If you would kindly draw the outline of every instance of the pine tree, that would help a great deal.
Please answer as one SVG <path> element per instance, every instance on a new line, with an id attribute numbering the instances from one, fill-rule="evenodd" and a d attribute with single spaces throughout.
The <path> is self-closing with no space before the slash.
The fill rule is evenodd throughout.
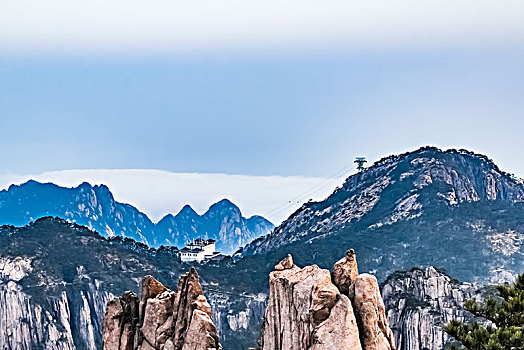
<path id="1" fill-rule="evenodd" d="M 472 300 L 468 300 L 465 304 L 465 308 L 474 315 L 490 321 L 492 325 L 486 327 L 478 323 L 466 324 L 453 320 L 444 330 L 457 340 L 460 341 L 465 348 L 471 350 L 524 350 L 524 274 L 518 277 L 516 282 L 512 285 L 506 284 L 495 287 L 499 293 L 500 298 L 488 297 L 483 305 L 478 304 Z"/>

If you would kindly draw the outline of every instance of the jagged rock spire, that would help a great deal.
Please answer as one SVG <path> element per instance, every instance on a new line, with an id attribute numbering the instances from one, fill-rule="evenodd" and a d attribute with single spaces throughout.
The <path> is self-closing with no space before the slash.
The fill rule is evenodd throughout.
<path id="1" fill-rule="evenodd" d="M 315 265 L 306 267 L 302 269 L 293 264 L 292 256 L 289 256 L 275 266 L 275 270 L 270 275 L 270 291 L 269 302 L 266 310 L 261 342 L 261 349 L 266 350 L 300 350 L 311 349 L 316 350 L 361 349 L 359 341 L 357 325 L 349 299 L 340 293 L 331 280 L 330 272 Z"/>
<path id="2" fill-rule="evenodd" d="M 396 350 L 394 336 L 390 328 L 386 317 L 384 304 L 379 289 L 376 277 L 369 274 L 360 274 L 351 286 L 349 290 L 349 297 L 352 303 L 358 325 L 361 343 L 364 350 Z"/>
<path id="3" fill-rule="evenodd" d="M 181 276 L 176 293 L 172 291 L 151 276 L 147 276 L 142 282 L 142 297 L 140 301 L 134 293 L 126 292 L 123 297 L 114 299 L 108 303 L 104 320 L 103 345 L 103 350 L 221 350 L 216 329 L 211 318 L 211 308 L 203 294 L 196 270 L 192 269 L 189 273 Z"/>
<path id="4" fill-rule="evenodd" d="M 347 251 L 346 256 L 336 263 L 333 273 L 314 265 L 300 268 L 294 264 L 291 255 L 281 261 L 269 275 L 270 288 L 269 299 L 265 315 L 260 346 L 261 350 L 335 350 L 339 349 L 370 350 L 395 350 L 395 342 L 385 316 L 384 304 L 380 295 L 376 278 L 367 274 L 358 275 L 355 252 L 351 249 Z"/>
<path id="5" fill-rule="evenodd" d="M 333 282 L 339 289 L 342 294 L 346 295 L 350 298 L 355 314 L 359 330 L 360 340 L 364 350 L 390 350 L 395 349 L 395 343 L 393 334 L 388 324 L 386 317 L 384 304 L 379 289 L 376 277 L 368 274 L 359 274 L 357 264 L 355 250 L 351 249 L 346 252 L 345 256 L 335 263 L 332 275 Z"/>

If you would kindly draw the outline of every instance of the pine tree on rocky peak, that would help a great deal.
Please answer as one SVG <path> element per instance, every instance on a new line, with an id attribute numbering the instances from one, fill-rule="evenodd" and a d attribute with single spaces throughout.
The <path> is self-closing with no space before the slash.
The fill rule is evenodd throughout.
<path id="1" fill-rule="evenodd" d="M 515 283 L 511 285 L 508 284 L 496 286 L 500 296 L 494 297 L 488 297 L 482 306 L 471 300 L 467 301 L 465 305 L 466 309 L 476 316 L 482 318 L 491 322 L 491 325 L 485 326 L 476 322 L 469 324 L 465 324 L 459 321 L 454 320 L 445 328 L 446 332 L 456 339 L 461 342 L 466 349 L 475 350 L 517 350 L 524 349 L 524 273 L 517 278 Z"/>

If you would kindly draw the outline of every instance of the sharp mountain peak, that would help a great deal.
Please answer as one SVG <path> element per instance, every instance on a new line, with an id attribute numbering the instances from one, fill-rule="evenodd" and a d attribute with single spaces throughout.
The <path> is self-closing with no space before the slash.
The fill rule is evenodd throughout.
<path id="1" fill-rule="evenodd" d="M 184 246 L 187 242 L 200 237 L 218 239 L 217 248 L 226 253 L 231 253 L 241 246 L 260 236 L 267 233 L 275 227 L 268 221 L 255 225 L 242 216 L 239 208 L 229 200 L 224 199 L 212 205 L 203 215 L 199 215 L 190 205 L 185 205 L 175 216 L 168 214 L 155 224 L 148 216 L 130 204 L 121 203 L 115 200 L 109 188 L 103 184 L 94 186 L 86 182 L 74 187 L 62 187 L 52 183 L 41 183 L 32 179 L 20 185 L 12 185 L 6 190 L 0 191 L 0 224 L 8 224 L 22 226 L 43 216 L 56 216 L 88 227 L 106 236 L 121 236 L 131 238 L 154 247 L 166 245 Z"/>

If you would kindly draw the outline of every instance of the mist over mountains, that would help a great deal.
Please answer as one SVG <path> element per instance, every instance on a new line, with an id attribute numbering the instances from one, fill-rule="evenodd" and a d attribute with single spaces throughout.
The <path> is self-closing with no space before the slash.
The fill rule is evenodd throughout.
<path id="1" fill-rule="evenodd" d="M 67 188 L 48 183 L 41 183 L 31 180 L 21 185 L 12 185 L 6 190 L 0 191 L 0 224 L 22 226 L 43 216 L 56 216 L 88 227 L 107 237 L 122 236 L 156 247 L 163 245 L 172 245 L 180 247 L 198 237 L 217 239 L 217 250 L 229 254 L 256 238 L 269 232 L 274 228 L 273 224 L 261 216 L 243 217 L 239 208 L 227 199 L 222 200 L 212 205 L 204 214 L 198 215 L 188 204 L 176 215 L 168 214 L 155 224 L 148 216 L 131 205 L 117 202 L 106 185 L 91 185 L 85 182 L 75 188 Z"/>

